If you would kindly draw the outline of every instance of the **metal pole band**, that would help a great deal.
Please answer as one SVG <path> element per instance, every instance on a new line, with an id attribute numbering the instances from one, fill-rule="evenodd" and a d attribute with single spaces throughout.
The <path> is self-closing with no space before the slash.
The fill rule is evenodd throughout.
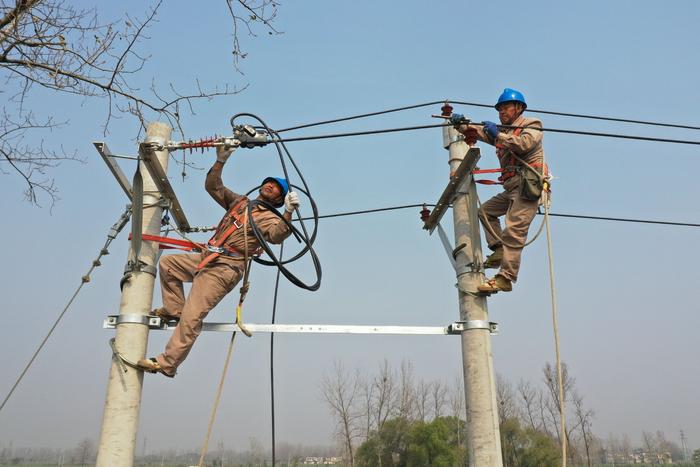
<path id="1" fill-rule="evenodd" d="M 125 276 L 128 273 L 137 271 L 142 272 L 148 273 L 155 277 L 157 276 L 157 266 L 149 265 L 140 260 L 136 264 L 132 261 L 128 261 L 125 267 L 124 272 Z"/>
<path id="2" fill-rule="evenodd" d="M 490 334 L 494 335 L 498 335 L 498 323 L 492 322 L 485 320 L 471 320 L 469 321 L 461 321 L 453 323 L 450 327 L 450 331 L 457 333 L 457 332 L 461 332 L 480 329 L 484 330 L 488 330 Z"/>
<path id="3" fill-rule="evenodd" d="M 160 327 L 160 318 L 152 316 L 133 313 L 128 314 L 122 314 L 115 316 L 109 316 L 105 321 L 105 326 L 114 327 L 121 324 L 139 324 L 151 327 Z"/>

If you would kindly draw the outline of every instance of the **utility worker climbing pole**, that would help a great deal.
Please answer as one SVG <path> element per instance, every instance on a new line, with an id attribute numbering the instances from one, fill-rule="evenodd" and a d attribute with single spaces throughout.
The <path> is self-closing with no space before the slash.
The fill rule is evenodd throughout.
<path id="1" fill-rule="evenodd" d="M 201 331 L 204 318 L 237 284 L 244 275 L 246 264 L 246 255 L 251 256 L 259 251 L 260 246 L 252 232 L 247 213 L 248 198 L 233 192 L 223 185 L 221 175 L 224 165 L 235 148 L 231 146 L 217 146 L 217 160 L 207 174 L 205 188 L 215 201 L 227 211 L 205 249 L 202 253 L 169 255 L 161 258 L 159 265 L 163 307 L 153 311 L 158 316 L 167 321 L 179 321 L 163 353 L 153 358 L 141 359 L 136 363 L 139 368 L 150 373 L 161 373 L 169 377 L 174 377 L 178 366 L 184 361 Z M 284 206 L 283 219 L 258 204 L 252 210 L 253 220 L 268 242 L 280 244 L 292 233 L 284 219 L 289 223 L 293 210 L 301 204 L 298 195 L 290 190 L 286 179 L 269 177 L 263 181 L 257 198 L 278 208 Z M 189 295 L 184 297 L 183 282 L 193 282 Z"/>
<path id="2" fill-rule="evenodd" d="M 500 127 L 493 122 L 487 121 L 483 122 L 483 128 L 469 125 L 460 125 L 458 131 L 464 135 L 468 144 L 473 145 L 477 139 L 495 146 L 502 173 L 498 180 L 503 184 L 504 191 L 491 198 L 480 207 L 479 217 L 483 224 L 488 245 L 493 252 L 484 262 L 484 268 L 501 268 L 494 277 L 478 287 L 479 292 L 489 293 L 512 291 L 512 283 L 516 282 L 520 267 L 522 250 L 525 244 L 530 225 L 537 212 L 547 172 L 542 144 L 543 132 L 534 128 L 542 128 L 542 120 L 524 117 L 523 113 L 527 106 L 523 94 L 517 90 L 506 88 L 499 97 L 495 107 L 498 112 L 501 125 L 519 127 L 515 128 Z M 505 216 L 505 228 L 502 228 L 499 219 Z"/>

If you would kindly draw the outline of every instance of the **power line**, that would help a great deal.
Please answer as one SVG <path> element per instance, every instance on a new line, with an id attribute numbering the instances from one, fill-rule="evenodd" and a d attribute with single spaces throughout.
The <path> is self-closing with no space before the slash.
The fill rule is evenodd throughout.
<path id="1" fill-rule="evenodd" d="M 639 120 L 587 114 L 572 113 L 528 108 L 525 112 L 589 119 L 607 121 L 638 124 L 674 128 L 700 130 L 700 126 L 696 126 L 652 121 L 646 120 Z M 309 123 L 278 130 L 279 133 L 317 126 L 364 118 L 374 116 L 392 113 L 435 105 L 444 103 L 446 100 L 435 101 L 372 112 Z M 493 108 L 495 105 L 462 101 L 446 101 L 454 104 L 486 108 Z"/>
<path id="2" fill-rule="evenodd" d="M 422 125 L 407 127 L 392 128 L 388 129 L 372 130 L 358 131 L 356 132 L 340 133 L 312 136 L 296 137 L 277 139 L 273 139 L 269 141 L 270 143 L 275 142 L 280 142 L 284 143 L 288 142 L 301 141 L 325 139 L 367 135 L 409 131 L 419 130 L 424 129 L 439 128 L 451 125 L 449 124 L 439 123 L 441 124 Z"/>
<path id="3" fill-rule="evenodd" d="M 597 216 L 574 214 L 560 213 L 554 213 L 550 212 L 549 215 L 553 217 L 574 218 L 578 219 L 610 221 L 616 222 L 637 223 L 686 227 L 700 227 L 700 223 L 692 223 L 655 220 L 632 218 Z M 418 203 L 420 204 L 412 204 L 370 209 L 344 212 L 322 215 L 317 216 L 319 219 L 351 216 L 358 215 L 389 211 L 423 207 L 434 207 L 434 204 Z M 538 212 L 538 215 L 543 215 L 543 213 Z"/>
<path id="4" fill-rule="evenodd" d="M 599 220 L 620 222 L 637 223 L 664 225 L 688 227 L 700 227 L 700 224 L 695 223 L 677 222 L 654 220 L 627 218 L 596 216 L 581 215 L 557 213 L 550 213 L 548 214 L 553 217 L 575 218 L 582 219 Z M 542 215 L 542 213 L 538 213 L 538 215 Z"/>
<path id="5" fill-rule="evenodd" d="M 696 130 L 700 130 L 699 126 L 686 125 L 642 120 L 627 119 L 623 118 L 572 113 L 534 109 L 527 108 L 526 112 L 563 116 L 588 119 L 608 121 L 646 125 Z M 493 105 L 459 101 L 451 101 L 452 104 L 466 105 L 468 106 L 492 108 L 495 107 Z"/>
<path id="6" fill-rule="evenodd" d="M 500 127 L 509 129 L 524 128 L 546 132 L 561 133 L 612 138 L 646 141 L 693 145 L 700 145 L 700 141 L 674 139 L 612 133 L 595 132 L 578 130 L 551 128 L 528 127 L 509 125 L 499 125 Z M 411 131 L 444 127 L 453 125 L 448 123 L 440 123 L 442 124 L 423 125 L 384 129 L 332 134 L 275 139 L 270 140 L 269 143 L 278 142 L 282 143 L 347 137 L 369 135 L 389 133 Z M 471 125 L 483 125 L 482 123 L 478 123 L 472 122 Z"/>
<path id="7" fill-rule="evenodd" d="M 344 117 L 307 124 L 304 124 L 280 130 L 277 130 L 278 133 L 311 127 L 334 123 L 369 117 L 412 109 L 414 109 L 444 103 L 444 101 L 434 101 L 425 103 L 389 109 L 373 112 Z"/>

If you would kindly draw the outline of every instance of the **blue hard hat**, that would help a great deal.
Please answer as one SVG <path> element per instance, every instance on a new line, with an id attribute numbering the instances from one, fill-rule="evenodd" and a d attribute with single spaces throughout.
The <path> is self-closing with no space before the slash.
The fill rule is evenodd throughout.
<path id="1" fill-rule="evenodd" d="M 524 108 L 527 108 L 527 105 L 525 101 L 524 95 L 520 92 L 514 89 L 509 88 L 505 88 L 502 93 L 499 97 L 497 102 L 494 107 L 498 110 L 499 106 L 503 103 L 510 102 L 518 102 L 523 104 Z"/>
<path id="2" fill-rule="evenodd" d="M 282 199 L 286 196 L 289 191 L 289 185 L 286 179 L 282 178 L 274 177 L 267 177 L 262 181 L 261 186 L 270 181 L 275 183 L 279 186 L 282 191 L 281 197 Z M 283 201 L 281 203 L 277 203 L 274 207 L 280 207 L 283 205 Z"/>

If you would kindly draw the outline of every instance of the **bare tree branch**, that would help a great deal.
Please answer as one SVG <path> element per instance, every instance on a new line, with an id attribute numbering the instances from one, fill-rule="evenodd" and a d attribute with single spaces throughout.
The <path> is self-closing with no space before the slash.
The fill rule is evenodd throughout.
<path id="1" fill-rule="evenodd" d="M 125 14 L 123 18 L 106 22 L 99 20 L 96 9 L 78 9 L 65 0 L 0 0 L 0 79 L 4 83 L 1 92 L 10 97 L 3 107 L 0 133 L 8 133 L 0 138 L 1 162 L 9 169 L 1 172 L 19 174 L 27 184 L 27 200 L 38 205 L 38 192 L 43 192 L 54 202 L 57 198 L 57 190 L 52 179 L 46 175 L 46 169 L 54 167 L 64 160 L 74 160 L 78 158 L 26 144 L 30 140 L 28 132 L 45 131 L 61 127 L 49 116 L 42 125 L 31 112 L 33 91 L 37 87 L 82 99 L 105 101 L 106 114 L 102 129 L 105 134 L 113 120 L 120 115 L 134 116 L 140 124 L 139 135 L 149 120 L 160 119 L 166 121 L 184 136 L 181 111 L 183 105 L 194 115 L 194 101 L 236 94 L 247 88 L 224 86 L 204 90 L 199 82 L 195 83 L 196 92 L 179 92 L 172 83 L 152 83 L 150 90 L 142 92 L 136 84 L 149 57 L 138 50 L 148 38 L 147 32 L 156 20 L 164 0 L 157 0 L 140 16 Z M 234 9 L 230 0 L 226 1 L 233 20 L 234 38 L 233 54 L 236 67 L 238 57 L 245 56 L 240 48 L 237 32 L 239 23 L 245 24 L 250 35 L 254 35 L 254 23 L 260 23 L 272 34 L 278 34 L 272 23 L 276 19 L 278 3 L 273 0 L 238 0 Z"/>

